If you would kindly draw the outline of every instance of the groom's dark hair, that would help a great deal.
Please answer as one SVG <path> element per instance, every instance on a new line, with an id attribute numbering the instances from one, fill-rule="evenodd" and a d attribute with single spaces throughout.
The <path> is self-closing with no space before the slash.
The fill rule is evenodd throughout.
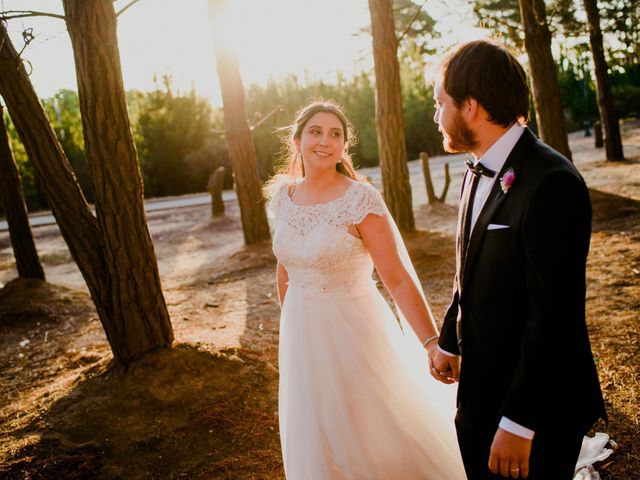
<path id="1" fill-rule="evenodd" d="M 443 88 L 459 108 L 463 101 L 472 98 L 478 101 L 489 114 L 489 120 L 507 128 L 517 120 L 525 122 L 529 120 L 529 91 L 525 71 L 514 55 L 502 45 L 485 40 L 477 40 L 460 45 L 445 56 L 442 62 L 443 76 Z"/>

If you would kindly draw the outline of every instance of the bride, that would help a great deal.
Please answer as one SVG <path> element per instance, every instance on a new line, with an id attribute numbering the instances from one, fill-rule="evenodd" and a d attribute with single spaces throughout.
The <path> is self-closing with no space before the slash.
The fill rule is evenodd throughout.
<path id="1" fill-rule="evenodd" d="M 275 177 L 270 186 L 272 197 L 268 210 L 274 221 L 273 249 L 277 259 L 277 283 L 281 309 L 279 356 L 279 415 L 281 443 L 286 476 L 289 480 L 386 479 L 465 479 L 453 425 L 454 390 L 428 376 L 427 353 L 437 346 L 438 332 L 401 238 L 379 192 L 355 174 L 347 149 L 351 140 L 350 126 L 339 106 L 330 102 L 313 102 L 302 109 L 290 129 L 287 174 Z M 371 278 L 374 266 L 399 310 L 397 319 Z"/>

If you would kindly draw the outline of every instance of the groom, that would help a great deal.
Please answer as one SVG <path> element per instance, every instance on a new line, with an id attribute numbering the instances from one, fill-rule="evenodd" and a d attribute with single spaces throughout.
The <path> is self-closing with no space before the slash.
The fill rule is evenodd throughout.
<path id="1" fill-rule="evenodd" d="M 590 239 L 591 209 L 588 191 L 578 171 L 566 158 L 540 141 L 523 123 L 529 118 L 529 91 L 524 70 L 513 55 L 502 46 L 486 41 L 475 41 L 462 45 L 446 56 L 435 88 L 436 118 L 446 151 L 473 153 L 463 180 L 457 235 L 457 263 L 452 302 L 447 310 L 437 348 L 430 351 L 431 374 L 447 384 L 459 380 L 456 428 L 467 475 L 470 480 L 512 478 L 567 480 L 572 479 L 583 436 L 598 418 L 607 418 L 585 323 L 585 268 Z"/>

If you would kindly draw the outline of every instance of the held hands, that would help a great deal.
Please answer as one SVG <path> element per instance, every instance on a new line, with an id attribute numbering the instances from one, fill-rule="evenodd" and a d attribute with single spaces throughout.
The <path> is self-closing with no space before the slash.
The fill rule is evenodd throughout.
<path id="1" fill-rule="evenodd" d="M 532 440 L 527 439 L 498 428 L 491 447 L 488 466 L 491 472 L 495 474 L 499 474 L 504 477 L 516 479 L 519 478 L 527 478 L 529 473 L 529 461 L 531 450 Z"/>
<path id="2" fill-rule="evenodd" d="M 430 371 L 431 375 L 436 379 L 446 384 L 451 384 L 459 380 L 460 364 L 460 356 L 449 356 L 442 353 L 435 344 L 431 349 L 428 350 Z"/>

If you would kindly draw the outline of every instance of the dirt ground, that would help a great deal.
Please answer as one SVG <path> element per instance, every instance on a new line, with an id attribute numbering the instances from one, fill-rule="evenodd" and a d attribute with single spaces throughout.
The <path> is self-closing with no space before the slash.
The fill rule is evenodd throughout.
<path id="1" fill-rule="evenodd" d="M 176 339 L 173 349 L 152 353 L 126 371 L 112 364 L 110 350 L 87 291 L 56 226 L 33 229 L 49 283 L 16 280 L 15 265 L 7 232 L 0 233 L 0 371 L 0 479 L 283 479 L 277 420 L 277 363 L 278 309 L 274 279 L 275 262 L 269 244 L 244 248 L 237 205 L 228 203 L 226 218 L 211 221 L 207 205 L 153 213 L 148 217 Z M 576 163 L 590 186 L 594 208 L 594 226 L 588 268 L 587 319 L 611 423 L 597 425 L 597 430 L 609 433 L 619 446 L 611 457 L 597 467 L 603 480 L 637 478 L 640 462 L 637 441 L 640 436 L 639 320 L 640 316 L 640 123 L 624 127 L 626 163 L 606 163 L 602 151 L 593 149 L 592 140 L 573 133 L 570 140 Z M 437 318 L 441 317 L 448 301 L 454 266 L 454 232 L 459 179 L 454 179 L 445 205 L 425 206 L 424 188 L 414 188 L 418 231 L 405 238 Z M 422 185 L 421 178 L 414 178 L 413 185 Z"/>

